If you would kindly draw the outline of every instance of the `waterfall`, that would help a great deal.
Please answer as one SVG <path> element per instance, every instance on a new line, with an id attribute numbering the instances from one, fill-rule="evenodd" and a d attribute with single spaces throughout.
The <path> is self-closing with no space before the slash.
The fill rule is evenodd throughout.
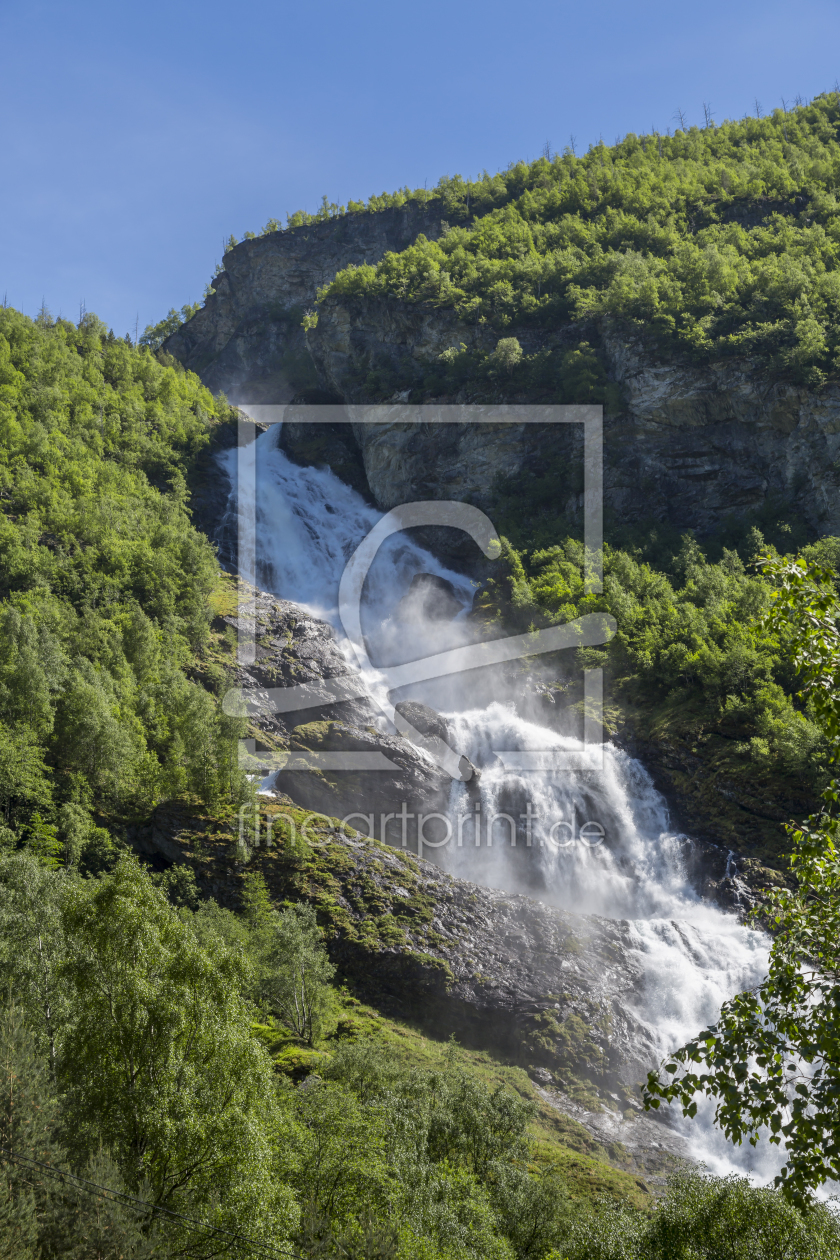
<path id="1" fill-rule="evenodd" d="M 641 764 L 611 744 L 582 750 L 574 739 L 531 721 L 499 679 L 447 679 L 413 687 L 410 697 L 434 705 L 449 721 L 453 745 L 483 769 L 478 791 L 453 782 L 451 815 L 467 819 L 460 838 L 433 856 L 453 874 L 486 885 L 523 892 L 568 910 L 624 920 L 646 981 L 634 998 L 637 1016 L 651 1029 L 664 1057 L 714 1020 L 722 1002 L 766 975 L 769 942 L 764 935 L 742 926 L 735 916 L 703 901 L 688 881 L 683 862 L 684 841 L 671 830 L 666 804 Z M 250 446 L 218 456 L 235 485 L 236 460 L 245 461 L 257 482 L 252 559 L 241 576 L 331 623 L 342 640 L 337 611 L 339 581 L 347 559 L 382 515 L 327 469 L 295 466 L 278 447 L 279 426 L 274 426 Z M 448 625 L 406 624 L 397 607 L 417 573 L 432 573 L 451 582 L 466 611 L 475 586 L 403 534 L 385 542 L 365 582 L 363 622 L 373 662 L 383 665 L 416 659 L 471 639 L 463 614 Z M 678 1121 L 695 1157 L 717 1172 L 751 1169 L 762 1179 L 772 1177 L 781 1164 L 779 1150 L 762 1141 L 756 1149 L 731 1147 L 712 1123 L 713 1105 L 704 1102 L 694 1122 Z M 522 772 L 505 765 L 501 754 L 528 750 L 569 754 L 560 768 Z M 522 814 L 528 815 L 527 833 L 522 833 Z M 584 823 L 595 824 L 582 839 Z"/>

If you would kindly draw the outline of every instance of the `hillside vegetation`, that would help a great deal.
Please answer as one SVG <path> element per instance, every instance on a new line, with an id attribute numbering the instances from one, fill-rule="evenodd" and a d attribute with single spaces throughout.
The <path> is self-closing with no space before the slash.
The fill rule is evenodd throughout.
<path id="1" fill-rule="evenodd" d="M 210 803 L 237 802 L 243 788 L 236 767 L 235 723 L 223 715 L 213 694 L 188 676 L 209 637 L 211 595 L 220 577 L 212 546 L 190 523 L 185 475 L 189 460 L 206 445 L 213 427 L 228 418 L 227 404 L 213 398 L 196 377 L 114 337 L 94 315 L 86 315 L 78 327 L 43 313 L 36 322 L 8 308 L 0 311 L 0 820 L 5 844 L 26 836 L 35 844 L 86 844 L 95 820 L 145 814 L 158 800 L 187 791 Z"/>
<path id="2" fill-rule="evenodd" d="M 570 150 L 473 181 L 443 179 L 435 190 L 449 229 L 437 242 L 421 238 L 399 254 L 387 254 L 377 265 L 347 268 L 324 291 L 321 298 L 388 295 L 410 302 L 453 308 L 464 321 L 485 321 L 501 332 L 512 326 L 552 327 L 598 315 L 629 321 L 655 337 L 663 348 L 699 360 L 739 354 L 766 362 L 771 371 L 816 386 L 838 373 L 840 278 L 837 267 L 840 215 L 836 194 L 840 180 L 840 96 L 835 91 L 791 110 L 775 110 L 769 117 L 680 129 L 673 135 L 628 135 L 613 147 L 600 143 L 578 158 Z"/>
<path id="3" fill-rule="evenodd" d="M 573 661 L 557 662 L 556 702 L 580 707 L 575 681 L 582 667 L 606 669 L 607 729 L 648 744 L 643 760 L 661 759 L 680 803 L 683 824 L 772 866 L 785 868 L 788 842 L 782 823 L 810 812 L 828 778 L 831 746 L 810 708 L 797 697 L 802 683 L 791 663 L 792 641 L 762 625 L 774 589 L 753 563 L 766 542 L 754 526 L 739 547 L 710 547 L 708 555 L 689 534 L 673 547 L 651 544 L 657 562 L 646 560 L 643 548 L 604 548 L 604 594 L 585 594 L 586 557 L 581 543 L 568 536 L 552 546 L 516 548 L 504 538 L 500 574 L 486 582 L 477 596 L 475 617 L 490 630 L 496 621 L 518 631 L 565 623 L 591 612 L 608 611 L 617 621 L 617 634 L 606 648 L 580 650 Z M 801 549 L 802 557 L 837 569 L 840 559 L 840 539 L 826 538 Z"/>

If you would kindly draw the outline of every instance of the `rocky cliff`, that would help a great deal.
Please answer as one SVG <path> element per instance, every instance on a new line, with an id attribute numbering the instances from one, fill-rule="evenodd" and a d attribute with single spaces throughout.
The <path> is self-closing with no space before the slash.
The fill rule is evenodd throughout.
<path id="1" fill-rule="evenodd" d="M 421 232 L 433 240 L 441 231 L 441 206 L 432 198 L 425 207 L 415 202 L 374 214 L 360 213 L 244 241 L 224 255 L 224 269 L 211 281 L 214 289 L 199 312 L 168 339 L 163 348 L 197 373 L 213 392 L 224 391 L 236 403 L 284 403 L 302 391 L 317 389 L 319 383 L 306 347 L 301 321 L 305 311 L 313 306 L 318 289 L 332 280 L 336 272 L 349 266 L 378 261 L 388 250 L 399 251 L 411 243 Z"/>
<path id="2" fill-rule="evenodd" d="M 609 380 L 621 387 L 622 406 L 605 417 L 605 508 L 621 521 L 664 520 L 679 528 L 709 534 L 728 519 L 759 510 L 770 499 L 792 501 L 816 533 L 840 533 L 840 388 L 831 385 L 818 392 L 767 377 L 767 371 L 744 360 L 732 359 L 699 367 L 688 362 L 664 361 L 642 334 L 604 319 L 596 324 L 545 330 L 506 328 L 504 335 L 518 339 L 526 355 L 587 339 L 598 346 Z M 317 326 L 308 332 L 308 344 L 324 388 L 350 402 L 364 402 L 371 374 L 384 369 L 408 391 L 418 380 L 418 369 L 455 345 L 490 353 L 500 337 L 486 324 L 472 325 L 459 322 L 452 311 L 405 303 L 387 296 L 375 300 L 328 297 L 321 307 Z M 371 491 L 382 507 L 426 495 L 430 486 L 447 487 L 456 477 L 463 494 L 490 507 L 494 479 L 539 465 L 545 454 L 545 436 L 532 430 L 480 431 L 480 455 L 475 452 L 475 429 L 446 439 L 432 427 L 422 433 L 397 428 L 364 432 L 359 439 Z M 469 391 L 444 401 L 469 401 Z M 513 402 L 529 402 L 525 394 L 507 398 Z"/>
<path id="3" fill-rule="evenodd" d="M 623 521 L 658 519 L 706 534 L 726 519 L 760 509 L 769 499 L 792 501 L 817 533 L 840 533 L 840 388 L 830 385 L 820 391 L 769 378 L 765 370 L 736 358 L 702 365 L 665 360 L 640 333 L 605 319 L 596 324 L 549 329 L 507 328 L 504 335 L 517 337 L 526 355 L 578 344 L 583 337 L 596 344 L 609 380 L 619 387 L 623 403 L 605 418 L 605 508 Z M 345 266 L 374 262 L 389 250 L 401 250 L 422 232 L 433 238 L 441 232 L 441 206 L 434 202 L 367 214 L 358 214 L 243 242 L 225 255 L 224 267 L 204 308 L 167 340 L 164 348 L 201 376 L 207 385 L 242 403 L 284 403 L 296 396 L 318 401 L 371 402 L 376 377 L 383 373 L 406 398 L 426 368 L 451 346 L 491 352 L 500 337 L 488 323 L 463 323 L 446 307 L 404 302 L 394 297 L 360 298 L 328 297 L 321 305 L 317 325 L 305 335 L 300 321 L 321 287 Z M 460 493 L 489 508 L 496 477 L 542 465 L 545 437 L 526 429 L 463 432 L 395 429 L 356 432 L 370 492 L 382 507 L 419 497 Z M 573 475 L 564 491 L 574 512 L 576 488 Z M 469 401 L 469 390 L 444 401 Z"/>
<path id="4" fill-rule="evenodd" d="M 230 679 L 246 692 L 252 707 L 252 770 L 266 774 L 281 768 L 274 784 L 302 806 L 329 816 L 359 815 L 374 820 L 366 829 L 356 816 L 350 825 L 402 845 L 402 825 L 396 818 L 404 808 L 410 817 L 405 822 L 405 842 L 416 848 L 416 817 L 419 810 L 429 813 L 446 808 L 452 779 L 422 754 L 409 740 L 380 731 L 381 716 L 367 697 L 336 702 L 327 685 L 329 680 L 350 680 L 353 676 L 327 625 L 304 614 L 299 607 L 261 592 L 250 592 L 247 619 L 235 614 L 222 619 L 238 634 L 255 626 L 255 662 L 248 667 L 238 666 Z M 379 769 L 359 769 L 303 768 L 309 754 L 378 754 Z M 269 692 L 294 686 L 306 688 L 305 698 L 312 707 L 277 713 Z"/>

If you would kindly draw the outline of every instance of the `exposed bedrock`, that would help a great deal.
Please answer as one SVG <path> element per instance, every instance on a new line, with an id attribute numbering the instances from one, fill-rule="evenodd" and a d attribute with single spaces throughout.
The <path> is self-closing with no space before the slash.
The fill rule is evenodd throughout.
<path id="1" fill-rule="evenodd" d="M 605 421 L 605 507 L 625 520 L 658 518 L 705 534 L 726 517 L 743 515 L 777 494 L 793 500 L 819 533 L 840 531 L 840 390 L 834 385 L 819 391 L 768 379 L 764 369 L 743 358 L 698 365 L 664 360 L 640 334 L 604 320 L 598 325 L 505 329 L 504 336 L 517 336 L 525 352 L 589 339 L 600 346 L 609 377 L 623 387 L 624 407 Z M 244 242 L 225 255 L 225 266 L 203 308 L 167 340 L 165 347 L 213 388 L 242 403 L 283 403 L 297 397 L 358 403 L 369 401 L 369 372 L 384 369 L 404 382 L 404 397 L 429 363 L 447 348 L 463 344 L 489 352 L 501 334 L 486 324 L 461 323 L 452 310 L 407 303 L 393 297 L 330 297 L 321 304 L 317 326 L 305 334 L 300 321 L 321 287 L 346 265 L 376 262 L 386 251 L 404 249 L 421 232 L 434 239 L 441 232 L 441 207 L 434 202 L 369 214 L 353 215 Z M 466 498 L 489 509 L 497 476 L 545 468 L 546 434 L 523 426 L 460 429 L 432 424 L 418 432 L 416 427 L 355 428 L 363 466 L 357 464 L 346 435 L 331 443 L 302 427 L 290 442 L 302 462 L 341 462 L 345 479 L 370 492 L 381 508 L 423 497 Z M 573 440 L 554 435 L 560 457 L 568 461 L 571 476 L 557 489 L 564 506 L 574 512 L 580 491 L 573 474 L 580 460 Z"/>
<path id="2" fill-rule="evenodd" d="M 638 334 L 604 320 L 598 327 L 580 328 L 576 334 L 600 341 L 609 378 L 623 386 L 623 411 L 605 418 L 604 506 L 621 520 L 660 519 L 707 534 L 724 520 L 760 508 L 769 495 L 792 500 L 819 533 L 840 532 L 840 389 L 834 385 L 817 392 L 788 383 L 768 380 L 765 370 L 741 359 L 703 365 L 662 361 Z M 461 429 L 432 423 L 418 431 L 416 426 L 356 427 L 370 489 L 382 507 L 422 497 L 464 497 L 489 508 L 497 477 L 544 467 L 548 431 L 524 426 Z M 491 350 L 498 335 L 486 326 L 461 325 L 452 313 L 383 299 L 326 299 L 307 341 L 326 388 L 350 402 L 363 402 L 367 372 L 379 366 L 398 373 L 410 384 L 420 366 L 453 345 Z M 505 336 L 517 336 L 526 353 L 566 342 L 575 331 L 567 327 L 555 330 L 505 329 Z M 563 432 L 550 437 L 561 457 L 565 448 L 570 464 L 579 462 L 575 442 Z M 557 487 L 566 510 L 575 510 L 574 481 Z"/>
<path id="3" fill-rule="evenodd" d="M 252 592 L 244 617 L 230 615 L 221 619 L 238 633 L 252 634 L 250 620 L 253 616 L 254 663 L 236 668 L 233 679 L 259 710 L 252 718 L 252 771 L 268 774 L 290 754 L 273 785 L 307 809 L 341 819 L 353 814 L 350 826 L 398 845 L 416 849 L 418 814 L 447 813 L 453 779 L 403 734 L 385 734 L 383 716 L 367 695 L 338 702 L 325 686 L 327 680 L 356 678 L 337 645 L 330 627 L 304 613 L 298 606 L 261 592 Z M 447 722 L 427 706 L 409 701 L 398 706 L 398 711 L 422 736 L 450 739 Z M 370 770 L 348 758 L 348 768 L 302 768 L 301 761 L 308 754 L 375 754 L 378 765 Z M 278 712 L 272 693 L 292 687 L 301 688 L 299 707 Z M 466 758 L 465 777 L 479 776 Z M 432 840 L 436 836 L 432 825 L 425 835 Z"/>
<path id="4" fill-rule="evenodd" d="M 408 591 L 397 607 L 397 614 L 405 620 L 418 619 L 435 622 L 449 622 L 464 610 L 464 606 L 457 596 L 455 588 L 451 582 L 437 575 L 428 573 L 418 573 L 413 578 Z"/>
<path id="5" fill-rule="evenodd" d="M 441 206 L 433 199 L 424 207 L 415 202 L 374 214 L 353 214 L 285 232 L 278 232 L 243 242 L 225 254 L 223 271 L 211 282 L 216 291 L 207 298 L 202 309 L 166 341 L 164 348 L 199 375 L 212 391 L 224 390 L 235 403 L 287 403 L 297 392 L 319 386 L 307 349 L 301 321 L 305 311 L 313 305 L 317 291 L 346 266 L 376 262 L 388 251 L 404 250 L 421 233 L 434 240 L 441 232 Z"/>

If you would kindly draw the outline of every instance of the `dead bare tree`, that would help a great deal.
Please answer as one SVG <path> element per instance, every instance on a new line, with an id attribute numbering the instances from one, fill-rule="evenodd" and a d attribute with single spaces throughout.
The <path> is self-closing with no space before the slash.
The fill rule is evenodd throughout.
<path id="1" fill-rule="evenodd" d="M 705 128 L 709 128 L 713 124 L 712 109 L 710 103 L 703 102 L 703 111 L 705 123 Z"/>
<path id="2" fill-rule="evenodd" d="M 687 123 L 685 115 L 682 109 L 678 108 L 675 113 L 674 120 L 678 122 L 680 130 L 686 130 L 687 127 Z"/>

